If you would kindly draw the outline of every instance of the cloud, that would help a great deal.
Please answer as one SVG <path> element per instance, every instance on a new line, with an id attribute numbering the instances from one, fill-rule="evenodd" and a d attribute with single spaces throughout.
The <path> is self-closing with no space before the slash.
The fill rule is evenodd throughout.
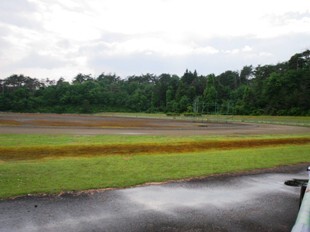
<path id="1" fill-rule="evenodd" d="M 16 68 L 17 67 L 24 68 L 34 68 L 51 69 L 60 67 L 66 65 L 64 61 L 58 57 L 47 55 L 39 54 L 35 52 L 33 52 L 29 54 L 29 55 L 15 63 Z"/>
<path id="2" fill-rule="evenodd" d="M 156 74 L 167 73 L 172 73 L 182 75 L 187 68 L 190 70 L 196 70 L 201 74 L 206 75 L 212 73 L 219 74 L 227 70 L 232 70 L 234 71 L 241 70 L 244 65 L 256 65 L 274 64 L 288 60 L 294 53 L 307 49 L 307 41 L 310 41 L 310 35 L 296 34 L 286 37 L 271 38 L 265 39 L 251 37 L 219 37 L 215 39 L 207 40 L 204 42 L 200 41 L 199 47 L 203 49 L 204 44 L 210 44 L 210 48 L 206 47 L 208 52 L 198 52 L 193 48 L 190 55 L 180 56 L 178 53 L 167 56 L 162 56 L 161 53 L 147 53 L 142 51 L 138 51 L 126 54 L 119 53 L 109 54 L 105 52 L 105 47 L 95 46 L 84 50 L 84 55 L 89 58 L 87 65 L 98 73 L 103 72 L 115 72 L 122 76 L 144 73 L 152 73 Z M 292 43 L 290 48 L 285 46 Z M 100 53 L 94 52 L 100 49 Z"/>
<path id="3" fill-rule="evenodd" d="M 37 16 L 32 13 L 36 12 L 37 8 L 35 4 L 28 1 L 22 0 L 12 0 L 8 1 L 1 1 L 0 4 L 0 22 L 1 24 L 5 24 L 9 26 L 21 27 L 28 28 L 37 29 L 41 27 L 40 23 L 36 17 Z"/>
<path id="4" fill-rule="evenodd" d="M 142 38 L 132 39 L 122 42 L 104 43 L 103 48 L 104 46 L 106 55 L 112 56 L 117 55 L 124 55 L 137 54 L 142 53 L 151 55 L 152 54 L 156 54 L 162 56 L 182 56 L 195 54 L 200 53 L 213 54 L 218 52 L 216 49 L 210 46 L 200 47 L 191 44 L 175 43 L 171 41 L 167 41 L 159 38 L 153 38 L 150 37 L 146 38 Z"/>
<path id="5" fill-rule="evenodd" d="M 310 19 L 310 11 L 307 11 L 303 12 L 287 12 L 281 15 L 275 15 L 273 14 L 265 16 L 269 19 L 269 20 L 272 25 L 277 26 L 285 26 L 285 25 L 300 21 L 302 22 L 305 21 L 309 21 Z"/>
<path id="6" fill-rule="evenodd" d="M 233 1 L 223 0 L 214 1 L 196 0 L 134 0 L 130 1 L 122 0 L 43 0 L 12 0 L 8 1 L 0 1 L 0 55 L 1 79 L 13 73 L 27 71 L 26 75 L 39 75 L 59 77 L 66 74 L 71 76 L 80 72 L 92 73 L 111 72 L 124 76 L 148 72 L 159 74 L 163 72 L 182 74 L 186 68 L 195 69 L 202 74 L 220 73 L 228 69 L 239 70 L 245 65 L 276 63 L 287 59 L 296 52 L 300 52 L 310 47 L 310 9 L 308 0 L 299 0 L 297 4 L 288 0 L 279 2 L 275 0 L 256 0 L 252 1 L 238 0 Z"/>

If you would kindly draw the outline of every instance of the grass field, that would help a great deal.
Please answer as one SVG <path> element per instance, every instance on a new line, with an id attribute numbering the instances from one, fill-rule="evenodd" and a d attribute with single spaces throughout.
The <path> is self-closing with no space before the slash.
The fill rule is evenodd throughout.
<path id="1" fill-rule="evenodd" d="M 229 136 L 189 136 L 183 137 L 161 136 L 152 136 L 98 135 L 94 136 L 60 135 L 13 135 L 0 135 L 0 198 L 39 193 L 58 193 L 64 191 L 73 191 L 102 188 L 117 188 L 152 182 L 156 182 L 186 178 L 206 176 L 212 174 L 227 173 L 301 163 L 310 161 L 310 139 L 308 135 L 299 135 Z"/>
<path id="2" fill-rule="evenodd" d="M 73 146 L 78 145 L 107 145 L 130 144 L 165 144 L 191 142 L 214 141 L 230 141 L 246 139 L 271 139 L 275 138 L 280 139 L 293 139 L 310 138 L 310 136 L 306 134 L 302 135 L 277 135 L 276 137 L 273 135 L 251 135 L 217 136 L 206 136 L 202 135 L 192 136 L 182 136 L 180 137 L 170 136 L 142 135 L 70 135 L 48 135 L 26 134 L 28 135 L 20 134 L 0 134 L 0 148 L 9 147 L 18 147 L 63 146 L 69 145 Z"/>
<path id="3" fill-rule="evenodd" d="M 310 117 L 308 116 L 301 116 L 297 117 L 295 116 L 251 116 L 231 115 L 208 115 L 207 118 L 211 121 L 216 121 L 237 122 L 241 122 L 258 123 L 275 124 L 284 125 L 305 126 L 310 127 Z"/>
<path id="4" fill-rule="evenodd" d="M 310 116 L 275 116 L 263 115 L 259 116 L 239 115 L 217 115 L 210 114 L 195 118 L 198 119 L 207 120 L 217 122 L 239 122 L 260 123 L 273 124 L 286 125 L 290 125 L 305 126 L 310 127 Z M 166 116 L 166 114 L 158 113 L 152 113 L 154 114 L 146 113 L 98 113 L 94 115 L 107 116 L 114 116 L 131 117 L 152 118 L 171 119 L 171 118 L 192 120 L 192 117 L 185 117 L 182 115 L 174 117 Z"/>
<path id="5" fill-rule="evenodd" d="M 130 186 L 150 182 L 156 182 L 193 177 L 206 176 L 212 174 L 224 173 L 274 167 L 280 165 L 287 165 L 310 161 L 310 145 L 303 145 L 301 146 L 283 146 L 253 149 L 242 149 L 223 151 L 217 151 L 190 153 L 161 155 L 125 155 L 85 158 L 81 157 L 75 158 L 49 159 L 38 161 L 34 160 L 28 161 L 21 161 L 5 162 L 0 165 L 0 197 L 2 198 L 28 194 L 31 193 L 55 193 L 66 191 L 80 190 L 102 188 L 116 188 Z"/>
<path id="6" fill-rule="evenodd" d="M 16 129 L 23 128 L 34 128 L 44 132 L 51 127 L 58 127 L 69 126 L 73 128 L 85 127 L 78 129 L 76 134 L 18 134 L 14 133 L 0 134 L 0 198 L 4 198 L 32 194 L 47 193 L 45 194 L 93 189 L 126 187 L 151 182 L 157 182 L 187 178 L 208 176 L 213 174 L 228 173 L 310 162 L 310 137 L 308 128 L 310 124 L 310 117 L 249 116 L 232 116 L 208 115 L 197 119 L 181 116 L 176 119 L 185 119 L 189 121 L 171 120 L 141 120 L 129 119 L 120 117 L 173 119 L 163 114 L 102 113 L 97 115 L 113 117 L 93 117 L 89 115 L 18 114 L 2 114 L 3 126 Z M 126 132 L 131 132 L 130 125 L 137 126 L 143 130 L 146 124 L 149 131 L 156 130 L 164 124 L 162 135 L 112 135 L 93 135 L 81 134 L 86 127 L 94 127 L 112 125 L 117 126 L 126 126 Z M 235 129 L 229 130 L 225 129 L 227 122 L 246 122 L 279 124 L 305 126 L 302 131 L 299 126 L 289 132 L 287 127 L 279 133 L 273 134 L 273 129 L 280 129 L 269 125 L 251 127 L 247 130 Z M 215 130 L 215 135 L 198 135 L 194 133 L 200 129 L 195 126 L 196 120 L 223 122 L 220 129 L 226 133 L 219 135 L 219 128 L 213 128 L 211 123 L 205 131 Z M 263 128 L 263 134 L 255 134 L 255 129 Z M 174 134 L 164 134 L 172 128 L 176 129 Z M 193 132 L 179 135 L 180 131 L 187 132 L 189 127 Z M 8 124 L 8 120 L 12 121 L 20 124 Z"/>

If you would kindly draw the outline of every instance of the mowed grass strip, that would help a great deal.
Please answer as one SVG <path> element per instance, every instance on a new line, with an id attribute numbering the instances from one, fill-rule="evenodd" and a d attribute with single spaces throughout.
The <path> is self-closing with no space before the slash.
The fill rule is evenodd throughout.
<path id="1" fill-rule="evenodd" d="M 186 142 L 218 141 L 230 141 L 248 139 L 254 139 L 295 138 L 309 138 L 309 134 L 301 135 L 245 135 L 223 136 L 205 136 L 201 135 L 191 136 L 169 136 L 147 135 L 53 135 L 21 134 L 0 134 L 0 147 L 29 147 L 52 146 L 81 145 L 108 145 L 131 144 L 170 144 Z"/>
<path id="2" fill-rule="evenodd" d="M 64 191 L 73 191 L 103 188 L 119 188 L 137 185 L 149 182 L 159 182 L 186 178 L 207 176 L 212 174 L 229 173 L 264 168 L 269 168 L 282 165 L 296 164 L 310 161 L 310 145 L 281 145 L 281 146 L 250 149 L 220 150 L 189 153 L 182 153 L 150 155 L 114 155 L 99 157 L 79 158 L 64 158 L 40 160 L 0 162 L 0 198 L 19 196 L 27 194 L 48 193 L 58 193 Z"/>
<path id="3" fill-rule="evenodd" d="M 291 144 L 305 144 L 310 143 L 310 138 L 279 138 L 277 139 L 249 139 L 243 140 L 221 141 L 209 141 L 174 143 L 176 144 L 126 144 L 104 145 L 87 145 L 61 146 L 53 147 L 49 146 L 37 147 L 0 147 L 0 160 L 4 161 L 23 160 L 31 160 L 49 158 L 78 157 L 90 157 L 94 156 L 117 155 L 157 154 L 176 153 L 196 152 L 217 149 L 225 150 L 230 149 L 249 148 L 269 146 L 275 146 Z"/>
<path id="4" fill-rule="evenodd" d="M 82 135 L 47 135 L 25 134 L 0 134 L 0 147 L 22 147 L 45 146 L 53 146 L 76 145 L 100 145 L 123 144 L 127 144 L 166 143 L 186 142 L 193 141 L 199 141 L 206 140 L 206 136 L 192 136 L 180 137 L 148 135 Z M 208 136 L 207 139 L 210 140 L 219 140 L 217 139 L 225 140 L 230 139 L 225 137 L 212 137 Z"/>
<path id="5" fill-rule="evenodd" d="M 236 122 L 240 122 L 261 123 L 273 124 L 288 125 L 292 125 L 305 126 L 310 127 L 310 117 L 308 116 L 273 116 L 263 115 L 259 116 L 239 115 L 208 115 L 207 118 L 211 121 L 221 121 Z"/>
<path id="6" fill-rule="evenodd" d="M 197 119 L 208 120 L 212 121 L 237 122 L 265 123 L 270 124 L 296 125 L 310 127 L 310 116 L 280 116 L 262 115 L 258 116 L 242 115 L 218 115 L 208 114 L 201 117 L 197 117 Z M 177 118 L 178 119 L 193 120 L 193 117 L 184 117 L 183 115 L 177 116 L 167 116 L 166 114 L 158 113 L 151 114 L 149 113 L 98 113 L 94 115 L 103 116 L 114 116 L 129 117 L 152 118 L 169 119 L 173 119 Z"/>

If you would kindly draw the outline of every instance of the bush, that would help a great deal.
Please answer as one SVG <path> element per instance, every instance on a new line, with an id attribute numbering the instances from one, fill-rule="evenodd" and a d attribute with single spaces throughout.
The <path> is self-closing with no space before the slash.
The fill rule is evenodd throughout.
<path id="1" fill-rule="evenodd" d="M 170 112 L 165 114 L 167 115 L 165 116 L 174 116 L 172 117 L 180 116 L 180 113 L 174 113 Z"/>
<path id="2" fill-rule="evenodd" d="M 187 117 L 200 117 L 203 115 L 200 113 L 184 113 L 184 116 Z"/>

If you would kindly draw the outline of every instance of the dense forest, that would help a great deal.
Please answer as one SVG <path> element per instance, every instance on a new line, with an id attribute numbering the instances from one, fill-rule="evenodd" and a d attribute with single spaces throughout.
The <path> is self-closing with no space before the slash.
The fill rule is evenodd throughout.
<path id="1" fill-rule="evenodd" d="M 108 111 L 145 112 L 155 112 L 199 114 L 277 115 L 310 115 L 310 50 L 295 54 L 287 61 L 274 65 L 244 66 L 240 72 L 234 71 L 226 71 L 219 75 L 210 74 L 206 76 L 199 75 L 195 72 L 186 70 L 183 76 L 164 74 L 158 76 L 151 74 L 129 76 L 123 80 L 117 75 L 103 73 L 96 77 L 79 73 L 70 83 L 61 78 L 57 81 L 52 81 L 48 79 L 42 80 L 22 75 L 12 75 L 0 81 L 0 111 L 29 112 L 78 113 L 104 112 Z"/>

